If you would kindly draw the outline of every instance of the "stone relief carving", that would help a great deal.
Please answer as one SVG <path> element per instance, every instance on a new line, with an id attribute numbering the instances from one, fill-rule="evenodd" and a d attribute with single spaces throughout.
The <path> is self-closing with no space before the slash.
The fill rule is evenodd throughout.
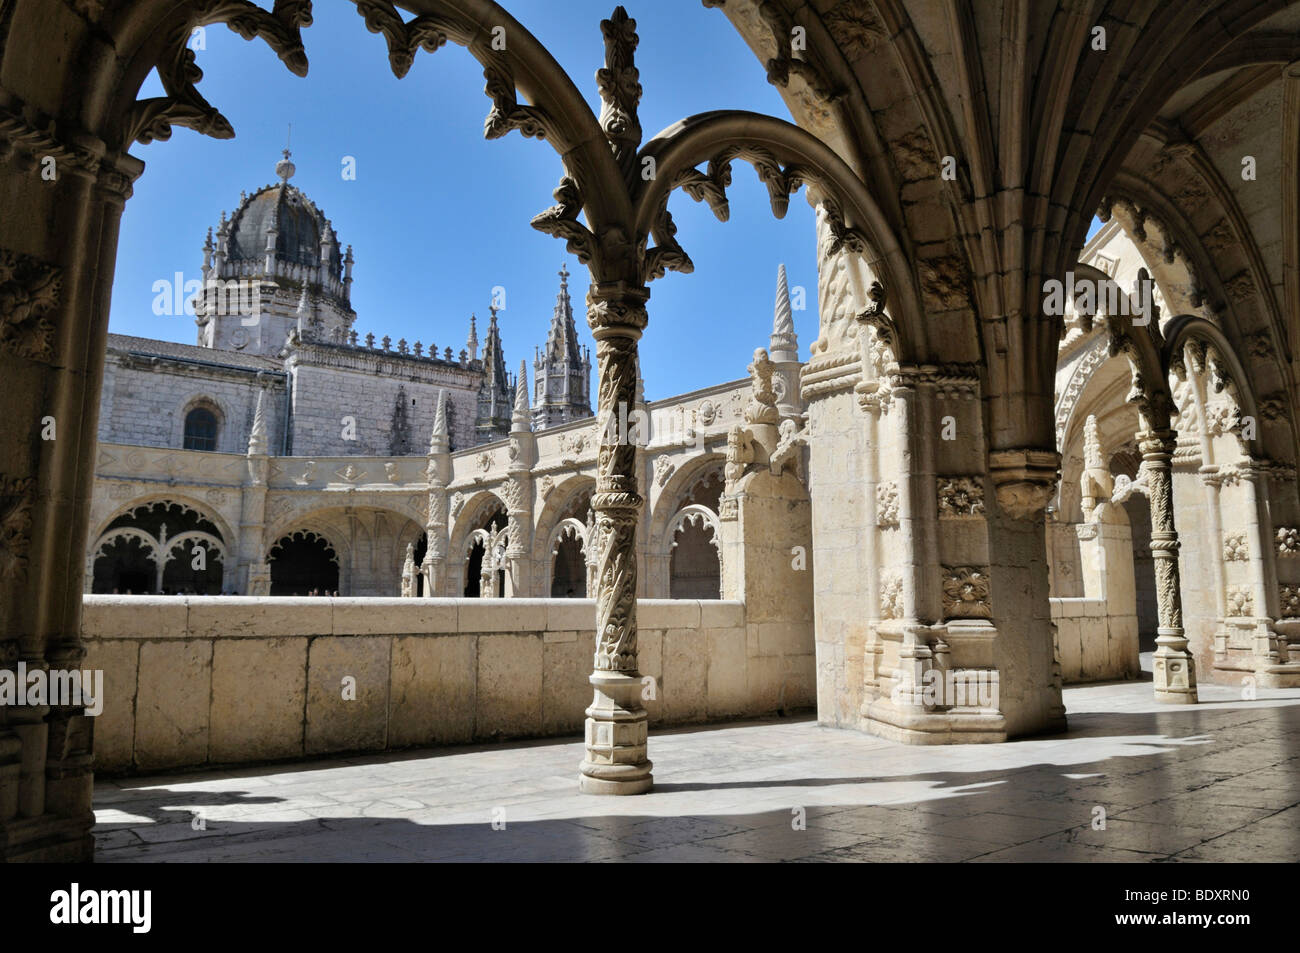
<path id="1" fill-rule="evenodd" d="M 1231 617 L 1248 617 L 1254 615 L 1253 595 L 1250 587 L 1242 585 L 1228 586 L 1227 595 L 1227 615 Z"/>
<path id="2" fill-rule="evenodd" d="M 20 579 L 25 575 L 31 538 L 32 511 L 35 480 L 29 477 L 17 478 L 0 478 L 0 580 Z"/>
<path id="3" fill-rule="evenodd" d="M 555 484 L 553 477 L 547 473 L 541 480 L 539 485 L 542 499 L 546 499 L 554 488 Z"/>
<path id="4" fill-rule="evenodd" d="M 0 347 L 26 360 L 49 361 L 53 358 L 54 327 L 44 316 L 54 309 L 58 302 L 61 289 L 61 269 L 7 249 L 0 249 Z"/>
<path id="5" fill-rule="evenodd" d="M 796 477 L 800 477 L 800 448 L 807 444 L 807 436 L 795 419 L 787 419 L 782 421 L 779 427 L 779 437 L 777 445 L 770 456 L 769 465 L 773 475 L 778 476 L 789 467 L 793 467 Z"/>
<path id="6" fill-rule="evenodd" d="M 874 53 L 882 41 L 887 39 L 888 33 L 869 6 L 848 0 L 841 1 L 821 15 L 822 19 L 840 50 L 848 56 L 868 55 Z"/>
<path id="7" fill-rule="evenodd" d="M 748 424 L 775 424 L 779 419 L 779 412 L 776 406 L 776 397 L 772 383 L 774 367 L 765 348 L 759 348 L 754 351 L 753 362 L 747 367 L 751 377 L 751 397 L 744 410 L 744 419 Z"/>
<path id="8" fill-rule="evenodd" d="M 1300 585 L 1294 585 L 1282 584 L 1279 588 L 1280 617 L 1285 618 L 1293 618 L 1300 617 Z"/>
<path id="9" fill-rule="evenodd" d="M 896 483 L 891 481 L 878 484 L 876 490 L 877 512 L 877 524 L 882 527 L 895 527 L 899 525 L 899 512 L 898 491 Z"/>
<path id="10" fill-rule="evenodd" d="M 1245 533 L 1225 534 L 1223 542 L 1223 558 L 1227 561 L 1246 561 L 1249 557 L 1249 551 Z"/>
<path id="11" fill-rule="evenodd" d="M 1279 527 L 1276 532 L 1276 537 L 1279 556 L 1283 558 L 1293 558 L 1300 554 L 1300 528 L 1292 527 Z"/>
<path id="12" fill-rule="evenodd" d="M 731 487 L 743 476 L 746 466 L 754 461 L 754 452 L 752 444 L 752 438 L 746 430 L 739 425 L 734 425 L 728 433 L 728 443 L 724 468 L 724 478 L 727 485 Z"/>
<path id="13" fill-rule="evenodd" d="M 945 567 L 943 569 L 943 609 L 945 618 L 976 618 L 991 619 L 992 615 L 989 577 L 984 567 Z"/>
<path id="14" fill-rule="evenodd" d="M 459 514 L 465 503 L 464 495 L 460 492 L 455 492 L 451 500 L 449 510 L 450 516 L 454 519 Z"/>
<path id="15" fill-rule="evenodd" d="M 492 468 L 494 462 L 493 455 L 489 452 L 482 452 L 476 459 L 476 464 L 481 471 L 486 472 Z"/>
<path id="16" fill-rule="evenodd" d="M 894 574 L 888 574 L 882 580 L 880 586 L 880 610 L 882 619 L 901 619 L 903 614 L 903 595 L 901 578 Z"/>
<path id="17" fill-rule="evenodd" d="M 655 481 L 657 485 L 662 487 L 672 475 L 676 468 L 666 456 L 658 456 L 655 462 Z"/>
<path id="18" fill-rule="evenodd" d="M 310 0 L 277 0 L 271 14 L 251 2 L 238 4 L 217 0 L 203 0 L 194 4 L 193 18 L 180 21 L 166 38 L 161 59 L 155 66 L 167 96 L 138 100 L 127 114 L 125 140 L 146 143 L 170 138 L 173 123 L 193 129 L 203 135 L 221 139 L 233 138 L 234 130 L 228 120 L 207 102 L 194 86 L 204 75 L 196 64 L 195 52 L 188 44 L 194 22 L 224 22 L 247 41 L 259 36 L 275 51 L 289 70 L 300 77 L 307 75 L 308 62 L 302 43 L 300 29 L 312 23 Z"/>
<path id="19" fill-rule="evenodd" d="M 963 519 L 985 515 L 983 478 L 976 476 L 938 477 L 938 514 L 941 519 Z"/>
<path id="20" fill-rule="evenodd" d="M 399 482 L 398 465 L 394 462 L 391 461 L 384 464 L 385 472 L 387 479 L 391 482 Z"/>

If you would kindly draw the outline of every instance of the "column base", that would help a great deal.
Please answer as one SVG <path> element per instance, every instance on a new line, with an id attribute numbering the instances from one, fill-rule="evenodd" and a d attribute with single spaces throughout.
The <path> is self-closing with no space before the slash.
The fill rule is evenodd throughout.
<path id="1" fill-rule="evenodd" d="M 1188 650 L 1188 642 L 1181 628 L 1159 627 L 1157 631 L 1157 647 L 1153 657 L 1154 700 L 1166 704 L 1196 704 L 1198 700 L 1194 661 Z"/>
<path id="2" fill-rule="evenodd" d="M 589 679 L 595 690 L 593 702 L 586 712 L 585 734 L 586 756 L 580 766 L 580 789 L 583 793 L 603 795 L 634 795 L 649 792 L 653 786 L 652 763 L 647 759 L 648 714 L 640 705 L 641 679 L 638 672 L 595 671 Z"/>

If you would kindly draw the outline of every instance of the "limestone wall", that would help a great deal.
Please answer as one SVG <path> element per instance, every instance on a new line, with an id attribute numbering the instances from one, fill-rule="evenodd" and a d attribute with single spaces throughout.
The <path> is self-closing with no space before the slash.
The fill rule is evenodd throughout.
<path id="1" fill-rule="evenodd" d="M 1052 618 L 1056 628 L 1056 649 L 1064 683 L 1071 684 L 1134 678 L 1139 674 L 1137 616 L 1101 598 L 1052 597 L 1050 601 Z"/>
<path id="2" fill-rule="evenodd" d="M 246 451 L 260 384 L 255 370 L 199 367 L 175 361 L 159 360 L 155 366 L 142 359 L 113 354 L 106 361 L 99 422 L 99 442 L 177 449 L 183 447 L 184 419 L 187 411 L 200 402 L 217 413 L 218 421 L 217 452 L 242 454 Z M 284 393 L 282 375 L 269 375 L 271 387 L 267 407 L 268 447 L 277 453 L 283 441 Z M 223 358 L 220 352 L 213 354 L 214 362 Z"/>
<path id="3" fill-rule="evenodd" d="M 593 663 L 593 600 L 339 599 L 86 596 L 82 629 L 88 653 L 83 667 L 104 670 L 105 702 L 94 727 L 96 770 L 109 773 L 231 763 L 580 732 L 592 692 L 587 680 Z M 652 725 L 684 724 L 813 708 L 815 697 L 812 633 L 803 641 L 760 639 L 760 625 L 747 625 L 744 604 L 738 602 L 642 600 L 639 605 L 641 673 L 654 679 L 654 697 L 644 701 Z M 343 679 L 355 678 L 355 700 L 343 700 Z"/>

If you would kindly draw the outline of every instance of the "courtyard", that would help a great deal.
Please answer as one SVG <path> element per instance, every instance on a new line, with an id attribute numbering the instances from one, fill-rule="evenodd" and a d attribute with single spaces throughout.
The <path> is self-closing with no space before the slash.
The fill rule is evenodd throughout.
<path id="1" fill-rule="evenodd" d="M 585 749 L 578 738 L 436 749 L 162 776 L 96 780 L 96 862 L 409 862 L 606 861 L 655 862 L 1002 862 L 1296 861 L 1300 854 L 1300 689 L 1260 690 L 1251 701 L 1229 686 L 1203 685 L 1195 708 L 1154 703 L 1145 655 L 1146 680 L 1065 689 L 1070 729 L 1062 734 L 993 745 L 903 746 L 863 734 L 820 726 L 809 716 L 655 732 L 650 746 L 657 781 L 652 793 L 631 799 L 578 794 L 572 777 Z"/>

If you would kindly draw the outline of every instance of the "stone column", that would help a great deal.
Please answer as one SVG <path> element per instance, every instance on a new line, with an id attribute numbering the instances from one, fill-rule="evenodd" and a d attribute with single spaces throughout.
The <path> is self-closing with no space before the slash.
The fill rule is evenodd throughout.
<path id="1" fill-rule="evenodd" d="M 1171 460 L 1176 447 L 1176 434 L 1167 428 L 1160 430 L 1146 430 L 1138 433 L 1138 444 L 1143 456 L 1143 466 L 1147 469 L 1152 526 L 1151 544 L 1156 580 L 1159 622 L 1153 665 L 1155 697 L 1157 701 L 1172 703 L 1197 703 L 1194 663 L 1183 628 L 1178 553 L 1180 545 L 1175 526 L 1172 495 Z"/>
<path id="2" fill-rule="evenodd" d="M 536 439 L 532 431 L 532 417 L 529 402 L 526 361 L 520 362 L 508 449 L 509 461 L 508 470 L 509 480 L 501 487 L 507 506 L 509 532 L 506 553 L 506 564 L 509 592 L 500 594 L 516 598 L 548 594 L 531 592 L 532 565 L 531 548 L 533 525 L 533 489 L 531 469 L 536 459 Z"/>
<path id="3" fill-rule="evenodd" d="M 249 483 L 242 488 L 239 535 L 238 576 L 243 585 L 243 595 L 265 596 L 270 594 L 270 571 L 263 574 L 257 570 L 265 563 L 264 539 L 266 502 L 268 489 L 269 459 L 267 453 L 267 391 L 264 385 L 259 391 L 246 456 Z"/>
<path id="4" fill-rule="evenodd" d="M 597 343 L 599 451 L 597 461 L 597 486 L 592 502 L 599 541 L 596 591 L 597 625 L 594 670 L 590 679 L 595 691 L 585 725 L 586 756 L 581 765 L 581 791 L 598 794 L 640 794 L 652 789 L 651 763 L 647 758 L 647 714 L 640 702 L 642 686 L 638 669 L 636 607 L 637 578 L 636 547 L 638 517 L 642 502 L 636 472 L 638 448 L 625 438 L 620 442 L 618 422 L 621 405 L 626 414 L 636 401 L 637 342 L 646 324 L 649 290 L 619 281 L 593 285 L 588 294 L 588 322 Z"/>
<path id="5" fill-rule="evenodd" d="M 1273 533 L 1269 515 L 1267 477 L 1263 467 L 1253 459 L 1241 463 L 1240 471 L 1247 502 L 1247 530 L 1254 609 L 1256 620 L 1256 662 L 1262 667 L 1288 661 L 1288 646 L 1286 637 L 1278 635 L 1272 626 L 1280 614 L 1275 572 L 1272 566 Z"/>
<path id="6" fill-rule="evenodd" d="M 426 471 L 427 488 L 426 552 L 420 568 L 424 581 L 424 597 L 441 596 L 446 585 L 445 570 L 448 547 L 449 509 L 446 487 L 452 476 L 452 469 L 447 428 L 445 392 L 440 392 L 427 456 Z"/>
<path id="7" fill-rule="evenodd" d="M 919 469 L 921 462 L 919 424 L 919 393 L 914 374 L 899 370 L 891 376 L 891 390 L 898 427 L 905 449 L 898 467 L 898 518 L 905 556 L 901 577 L 903 626 L 896 686 L 894 697 L 898 705 L 921 706 L 924 673 L 933 665 L 933 654 L 929 646 L 930 622 L 934 620 L 926 614 L 925 567 L 923 560 L 922 502 Z"/>

